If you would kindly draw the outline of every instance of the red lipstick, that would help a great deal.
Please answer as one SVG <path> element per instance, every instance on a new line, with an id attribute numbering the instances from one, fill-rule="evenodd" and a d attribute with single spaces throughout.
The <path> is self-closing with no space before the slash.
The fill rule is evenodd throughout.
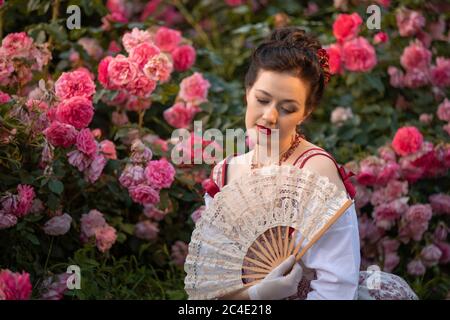
<path id="1" fill-rule="evenodd" d="M 271 135 L 271 129 L 257 124 L 256 126 L 260 132 L 261 132 L 267 135 Z"/>

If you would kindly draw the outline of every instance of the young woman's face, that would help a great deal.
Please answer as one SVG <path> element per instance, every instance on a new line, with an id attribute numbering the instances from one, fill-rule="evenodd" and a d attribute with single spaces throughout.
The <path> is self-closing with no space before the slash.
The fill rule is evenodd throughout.
<path id="1" fill-rule="evenodd" d="M 258 131 L 257 125 L 279 130 L 279 137 L 280 151 L 283 151 L 285 146 L 289 146 L 298 124 L 302 122 L 305 117 L 305 104 L 309 88 L 307 83 L 296 77 L 287 73 L 282 73 L 264 70 L 260 70 L 255 83 L 251 88 L 247 88 L 246 93 L 247 106 L 245 122 L 246 122 L 246 129 Z"/>

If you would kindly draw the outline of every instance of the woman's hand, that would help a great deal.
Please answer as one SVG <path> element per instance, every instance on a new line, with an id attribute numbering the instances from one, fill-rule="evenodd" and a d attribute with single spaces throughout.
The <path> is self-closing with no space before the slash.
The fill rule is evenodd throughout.
<path id="1" fill-rule="evenodd" d="M 248 295 L 251 300 L 279 300 L 290 296 L 297 293 L 298 284 L 302 277 L 303 271 L 301 266 L 297 264 L 293 255 L 288 258 L 273 270 L 260 282 L 252 286 L 248 290 Z M 289 274 L 283 275 L 291 269 L 292 268 Z"/>

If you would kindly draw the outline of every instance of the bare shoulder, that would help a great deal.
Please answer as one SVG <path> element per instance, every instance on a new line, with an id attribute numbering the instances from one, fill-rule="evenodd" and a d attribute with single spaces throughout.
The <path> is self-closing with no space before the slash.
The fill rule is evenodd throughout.
<path id="1" fill-rule="evenodd" d="M 341 191 L 346 191 L 345 187 L 340 176 L 337 168 L 333 160 L 324 155 L 320 154 L 312 157 L 306 161 L 303 167 L 304 168 L 319 174 L 320 175 L 328 177 L 331 183 L 335 184 Z"/>

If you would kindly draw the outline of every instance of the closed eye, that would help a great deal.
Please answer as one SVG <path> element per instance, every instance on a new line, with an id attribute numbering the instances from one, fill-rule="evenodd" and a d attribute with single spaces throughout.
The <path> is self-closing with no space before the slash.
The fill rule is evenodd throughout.
<path id="1" fill-rule="evenodd" d="M 266 100 L 262 100 L 258 99 L 256 100 L 261 104 L 265 105 L 269 103 L 270 102 Z"/>

